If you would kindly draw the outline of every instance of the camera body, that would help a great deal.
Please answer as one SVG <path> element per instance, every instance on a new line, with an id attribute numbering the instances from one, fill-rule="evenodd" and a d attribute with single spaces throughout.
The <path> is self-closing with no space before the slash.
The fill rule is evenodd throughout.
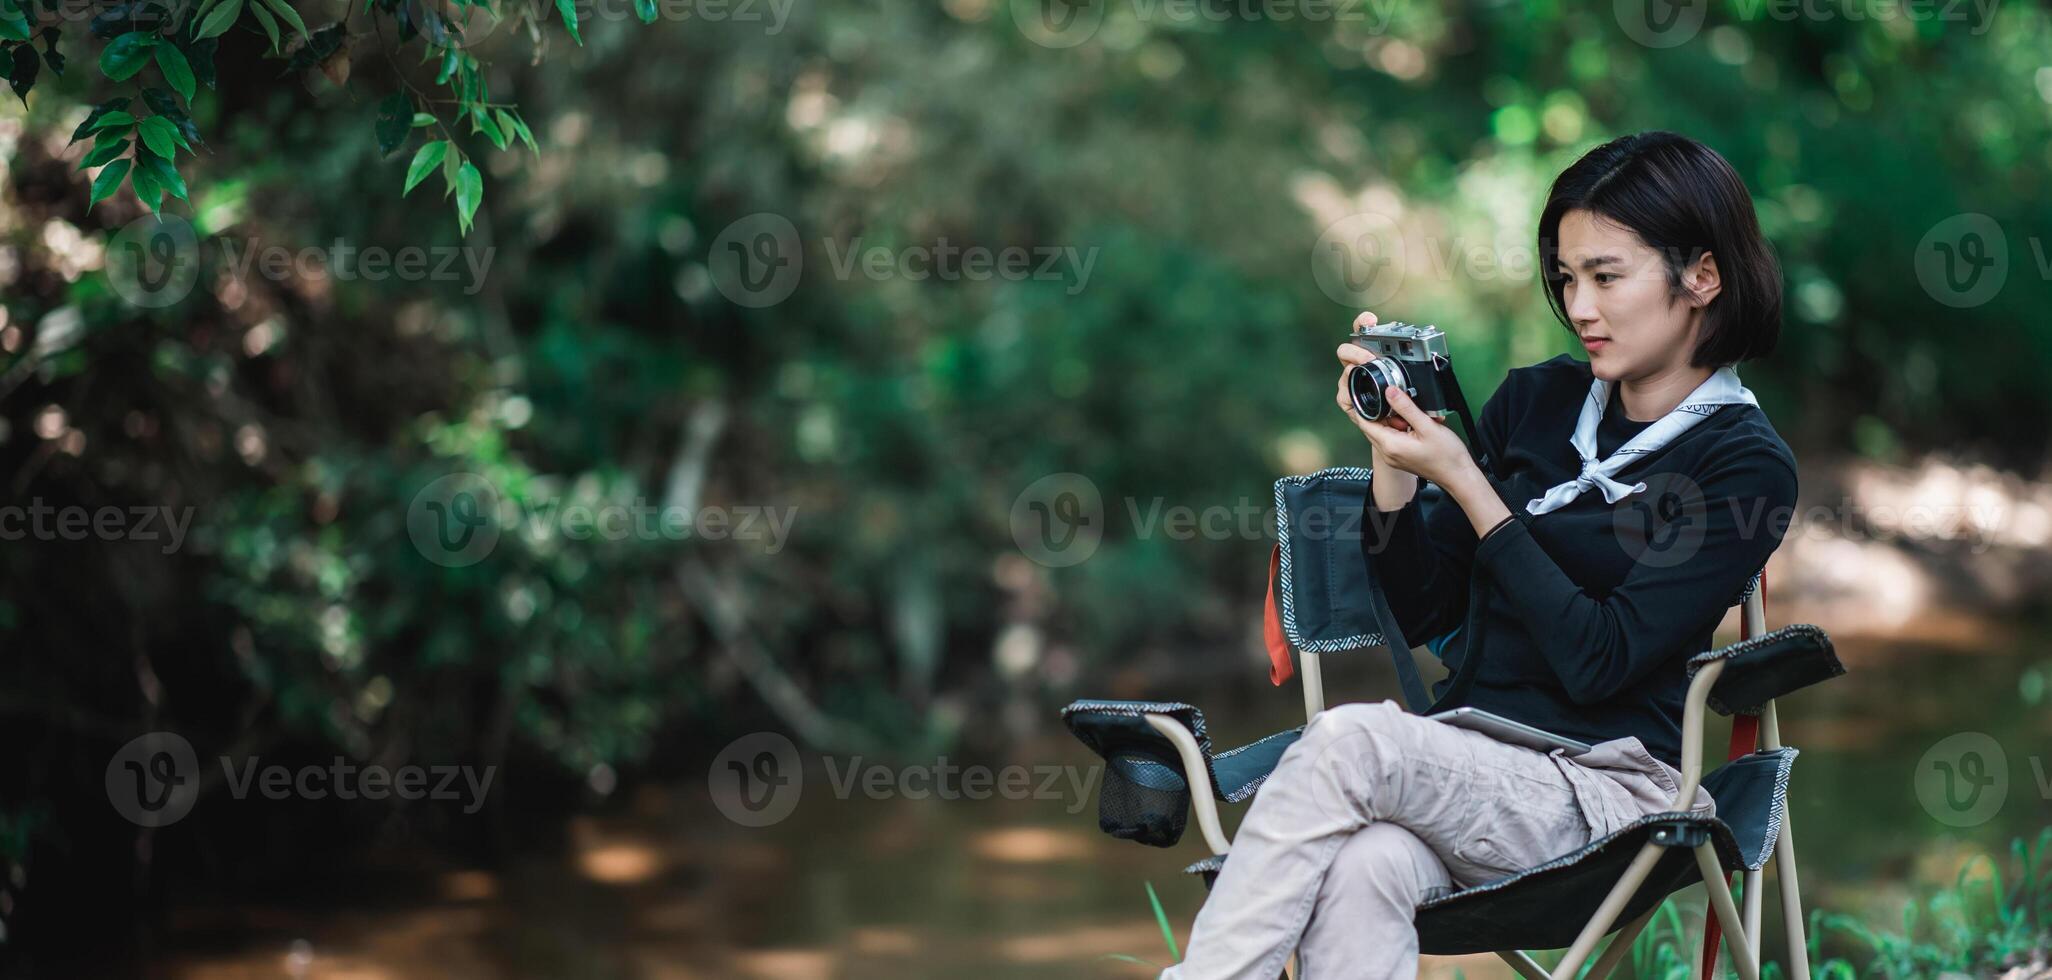
<path id="1" fill-rule="evenodd" d="M 1361 417 L 1373 421 L 1395 414 L 1383 393 L 1386 387 L 1393 385 L 1404 391 L 1420 409 L 1439 418 L 1454 413 L 1457 393 L 1445 336 L 1435 325 L 1419 326 L 1396 322 L 1355 329 L 1348 341 L 1374 352 L 1377 358 L 1348 372 L 1350 394 Z"/>

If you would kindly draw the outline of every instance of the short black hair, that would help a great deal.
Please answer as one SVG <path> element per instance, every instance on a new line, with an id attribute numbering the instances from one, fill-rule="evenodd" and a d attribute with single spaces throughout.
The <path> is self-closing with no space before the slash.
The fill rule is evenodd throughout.
<path id="1" fill-rule="evenodd" d="M 1556 318 L 1573 332 L 1563 299 L 1565 281 L 1556 274 L 1560 220 L 1570 211 L 1587 210 L 1628 228 L 1663 256 L 1671 296 L 1684 296 L 1680 272 L 1705 252 L 1714 253 L 1721 279 L 1720 293 L 1708 304 L 1691 365 L 1716 368 L 1770 353 L 1779 339 L 1782 315 L 1782 279 L 1778 259 L 1760 232 L 1751 195 L 1729 161 L 1700 142 L 1672 132 L 1650 131 L 1616 138 L 1588 152 L 1555 179 L 1538 224 L 1538 244 L 1541 279 Z"/>

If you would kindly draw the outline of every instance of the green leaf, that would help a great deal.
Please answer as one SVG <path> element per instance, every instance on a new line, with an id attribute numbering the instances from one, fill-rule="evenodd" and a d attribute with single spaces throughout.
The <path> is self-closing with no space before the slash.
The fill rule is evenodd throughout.
<path id="1" fill-rule="evenodd" d="M 263 4 L 271 9 L 283 21 L 294 29 L 307 41 L 311 41 L 312 37 L 300 16 L 290 5 L 286 0 L 260 0 Z"/>
<path id="2" fill-rule="evenodd" d="M 539 156 L 538 147 L 530 131 L 524 122 L 517 114 L 505 109 L 498 109 L 495 113 L 500 128 L 527 145 L 535 155 Z"/>
<path id="3" fill-rule="evenodd" d="M 77 169 L 86 170 L 105 165 L 125 153 L 131 144 L 127 137 L 115 137 L 113 133 L 103 133 L 95 142 L 93 150 L 88 153 Z"/>
<path id="4" fill-rule="evenodd" d="M 203 39 L 217 37 L 225 33 L 240 16 L 245 0 L 225 0 L 206 15 L 201 21 L 194 35 L 195 39 Z"/>
<path id="5" fill-rule="evenodd" d="M 191 67 L 184 54 L 174 43 L 158 44 L 155 50 L 155 60 L 167 83 L 189 103 L 196 91 L 197 83 Z"/>
<path id="6" fill-rule="evenodd" d="M 77 142 L 98 128 L 101 120 L 110 113 L 125 109 L 132 100 L 127 97 L 120 97 L 100 103 L 74 131 L 68 144 Z M 134 122 L 132 116 L 128 122 Z"/>
<path id="7" fill-rule="evenodd" d="M 94 180 L 91 191 L 89 207 L 108 197 L 120 187 L 130 168 L 130 161 L 126 159 L 119 159 L 105 166 Z"/>
<path id="8" fill-rule="evenodd" d="M 111 128 L 133 126 L 136 122 L 135 116 L 125 111 L 118 110 L 97 115 L 97 120 L 89 118 L 87 125 L 90 132 Z"/>
<path id="9" fill-rule="evenodd" d="M 381 155 L 389 156 L 404 144 L 412 128 L 413 112 L 412 102 L 404 93 L 394 92 L 380 102 L 374 128 Z"/>
<path id="10" fill-rule="evenodd" d="M 8 74 L 10 85 L 25 107 L 27 96 L 33 87 L 39 73 L 41 63 L 32 44 L 23 43 L 17 45 L 12 49 Z"/>
<path id="11" fill-rule="evenodd" d="M 556 0 L 556 5 L 566 27 L 574 42 L 581 46 L 582 44 L 578 23 L 578 16 L 574 4 L 574 0 Z"/>
<path id="12" fill-rule="evenodd" d="M 145 151 L 139 150 L 136 156 L 136 175 L 147 173 L 156 184 L 182 200 L 188 200 L 186 185 L 170 161 Z"/>
<path id="13" fill-rule="evenodd" d="M 656 0 L 635 0 L 635 9 L 638 16 L 644 24 L 654 23 L 658 16 L 658 11 Z"/>
<path id="14" fill-rule="evenodd" d="M 176 126 L 163 116 L 151 116 L 140 123 L 138 133 L 143 143 L 155 154 L 166 159 L 174 157 L 178 139 Z"/>
<path id="15" fill-rule="evenodd" d="M 443 162 L 451 145 L 445 140 L 436 140 L 424 144 L 411 160 L 405 180 L 401 196 L 408 194 Z"/>
<path id="16" fill-rule="evenodd" d="M 1148 880 L 1146 887 L 1154 915 L 1163 935 L 1170 952 L 1171 961 L 1181 959 L 1171 926 L 1156 892 Z"/>
<path id="17" fill-rule="evenodd" d="M 261 6 L 255 6 L 250 8 L 251 13 L 255 16 L 270 41 L 272 54 L 281 54 L 281 36 L 279 26 L 275 18 Z"/>
<path id="18" fill-rule="evenodd" d="M 430 113 L 418 112 L 413 115 L 411 125 L 415 128 L 433 126 L 436 121 L 436 117 Z"/>
<path id="19" fill-rule="evenodd" d="M 131 175 L 131 186 L 138 199 L 153 211 L 159 210 L 164 188 L 154 173 L 142 168 L 136 168 Z"/>
<path id="20" fill-rule="evenodd" d="M 490 113 L 486 112 L 481 106 L 472 111 L 473 125 L 473 132 L 482 131 L 493 143 L 497 148 L 502 149 L 506 148 L 508 138 L 492 118 Z"/>
<path id="21" fill-rule="evenodd" d="M 159 42 L 155 35 L 145 32 L 130 32 L 121 35 L 108 43 L 101 53 L 99 63 L 104 75 L 113 81 L 124 81 L 137 74 L 150 59 L 151 51 Z"/>
<path id="22" fill-rule="evenodd" d="M 460 152 L 451 152 L 444 159 L 442 167 L 442 174 L 445 184 L 445 201 L 454 190 L 457 181 L 458 167 L 463 161 Z"/>
<path id="23" fill-rule="evenodd" d="M 32 28 L 24 12 L 16 8 L 11 4 L 0 4 L 0 39 L 24 42 L 30 40 Z"/>
<path id="24" fill-rule="evenodd" d="M 456 202 L 461 230 L 466 234 L 470 229 L 474 215 L 481 202 L 483 192 L 481 174 L 472 163 L 465 161 L 458 170 L 456 185 Z"/>

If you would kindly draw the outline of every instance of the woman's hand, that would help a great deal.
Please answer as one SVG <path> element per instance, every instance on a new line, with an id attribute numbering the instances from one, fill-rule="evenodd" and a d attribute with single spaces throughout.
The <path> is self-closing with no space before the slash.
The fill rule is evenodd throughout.
<path id="1" fill-rule="evenodd" d="M 1364 420 L 1355 409 L 1348 384 L 1348 374 L 1356 367 L 1376 358 L 1375 354 L 1350 342 L 1341 345 L 1336 353 L 1343 365 L 1335 400 L 1373 446 L 1378 461 L 1448 488 L 1471 470 L 1480 473 L 1461 438 L 1443 422 L 1419 409 L 1406 393 L 1394 386 L 1385 387 L 1384 395 L 1394 414 L 1377 421 Z M 1372 312 L 1363 312 L 1355 322 L 1356 327 L 1373 325 L 1377 320 Z"/>

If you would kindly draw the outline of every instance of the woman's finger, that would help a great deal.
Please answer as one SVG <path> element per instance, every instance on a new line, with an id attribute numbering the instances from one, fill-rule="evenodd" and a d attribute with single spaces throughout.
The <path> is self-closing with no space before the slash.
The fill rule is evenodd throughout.
<path id="1" fill-rule="evenodd" d="M 1372 327 L 1378 323 L 1377 315 L 1370 311 L 1364 311 L 1358 315 L 1353 322 L 1354 329 L 1358 330 L 1365 327 Z"/>
<path id="2" fill-rule="evenodd" d="M 1340 344 L 1336 351 L 1336 356 L 1341 362 L 1350 366 L 1364 364 L 1375 358 L 1373 352 L 1350 341 Z"/>
<path id="3" fill-rule="evenodd" d="M 1425 426 L 1430 416 L 1417 406 L 1413 400 L 1401 389 L 1392 385 L 1385 388 L 1385 396 L 1393 410 L 1414 429 Z"/>

